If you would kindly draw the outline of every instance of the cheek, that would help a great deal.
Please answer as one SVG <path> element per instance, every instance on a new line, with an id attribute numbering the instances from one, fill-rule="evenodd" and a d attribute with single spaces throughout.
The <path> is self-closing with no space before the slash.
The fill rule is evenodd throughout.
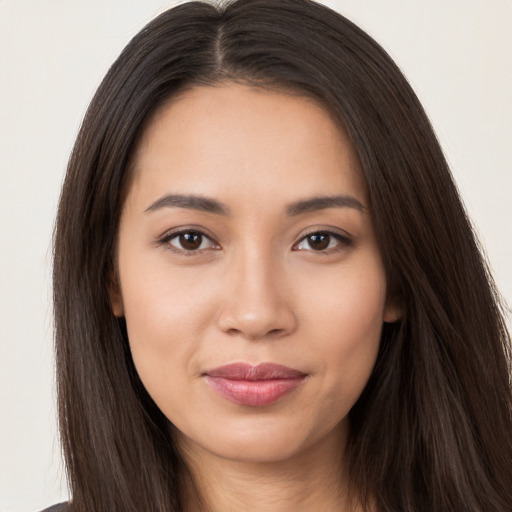
<path id="1" fill-rule="evenodd" d="M 200 346 L 201 334 L 204 330 L 212 305 L 204 286 L 204 280 L 198 279 L 186 271 L 170 272 L 165 264 L 152 262 L 151 265 L 133 258 L 129 261 L 120 261 L 120 272 L 123 277 L 122 284 L 123 303 L 132 358 L 140 377 L 151 396 L 157 401 L 157 397 L 160 393 L 171 392 L 187 374 L 193 374 L 196 368 L 194 356 Z"/>
<path id="2" fill-rule="evenodd" d="M 322 286 L 317 286 L 309 301 L 309 330 L 319 341 L 315 348 L 324 364 L 324 370 L 334 394 L 338 393 L 341 388 L 343 393 L 356 399 L 362 391 L 373 369 L 379 348 L 385 307 L 386 288 L 384 274 L 379 263 L 373 262 L 373 264 L 362 265 L 360 269 L 352 268 L 325 281 Z"/>

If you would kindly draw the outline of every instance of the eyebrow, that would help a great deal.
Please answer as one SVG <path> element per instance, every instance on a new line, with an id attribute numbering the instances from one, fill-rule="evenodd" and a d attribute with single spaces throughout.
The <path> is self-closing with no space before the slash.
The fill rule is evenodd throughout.
<path id="1" fill-rule="evenodd" d="M 144 212 L 152 212 L 164 208 L 170 208 L 174 207 L 188 209 L 192 209 L 215 214 L 225 215 L 229 215 L 229 208 L 222 203 L 214 199 L 196 195 L 176 194 L 168 194 L 158 199 L 147 208 Z M 288 216 L 296 216 L 304 213 L 332 208 L 342 208 L 346 207 L 361 211 L 365 210 L 364 205 L 358 200 L 352 196 L 345 195 L 341 196 L 320 196 L 294 202 L 287 206 L 286 211 Z"/>
<path id="2" fill-rule="evenodd" d="M 287 214 L 290 216 L 295 216 L 303 213 L 332 208 L 341 208 L 348 207 L 362 212 L 365 210 L 365 206 L 358 200 L 355 197 L 347 195 L 340 196 L 324 196 L 314 197 L 309 199 L 297 201 L 287 206 Z"/>
<path id="3" fill-rule="evenodd" d="M 194 195 L 174 194 L 170 194 L 164 196 L 157 200 L 148 207 L 144 212 L 151 212 L 162 208 L 175 207 L 187 209 L 192 209 L 216 214 L 227 215 L 229 214 L 229 208 L 217 200 L 201 196 Z"/>

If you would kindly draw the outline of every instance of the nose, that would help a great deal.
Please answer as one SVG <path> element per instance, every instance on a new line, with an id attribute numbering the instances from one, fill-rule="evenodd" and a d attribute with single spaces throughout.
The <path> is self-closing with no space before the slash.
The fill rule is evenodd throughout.
<path id="1" fill-rule="evenodd" d="M 291 333 L 297 328 L 297 320 L 293 307 L 293 298 L 291 292 L 286 285 L 286 279 L 283 271 L 270 255 L 255 251 L 250 254 L 241 255 L 232 261 L 228 273 L 228 285 L 225 289 L 225 301 L 218 319 L 218 323 L 221 330 L 231 335 L 237 335 L 250 340 L 276 339 Z"/>

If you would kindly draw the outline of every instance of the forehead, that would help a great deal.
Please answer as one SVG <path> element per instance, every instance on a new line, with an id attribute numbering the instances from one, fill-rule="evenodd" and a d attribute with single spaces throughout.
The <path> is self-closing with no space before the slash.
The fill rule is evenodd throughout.
<path id="1" fill-rule="evenodd" d="M 276 196 L 285 201 L 307 196 L 349 192 L 364 200 L 366 189 L 358 158 L 346 132 L 320 103 L 308 97 L 235 84 L 224 84 L 219 86 L 197 86 L 180 94 L 158 110 L 146 127 L 134 157 L 134 174 L 130 189 L 139 196 L 176 192 L 228 197 L 231 193 L 239 199 L 251 199 L 258 195 L 270 199 Z"/>

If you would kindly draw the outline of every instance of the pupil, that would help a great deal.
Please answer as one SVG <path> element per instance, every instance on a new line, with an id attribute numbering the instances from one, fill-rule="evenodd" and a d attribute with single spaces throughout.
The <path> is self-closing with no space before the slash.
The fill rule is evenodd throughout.
<path id="1" fill-rule="evenodd" d="M 329 244 L 330 240 L 330 239 L 329 235 L 321 234 L 315 234 L 309 236 L 309 243 L 311 248 L 315 250 L 323 250 L 327 248 Z"/>
<path id="2" fill-rule="evenodd" d="M 197 249 L 201 246 L 202 240 L 202 235 L 198 233 L 191 232 L 189 233 L 184 233 L 179 236 L 179 240 L 182 247 L 187 250 L 193 250 Z"/>

